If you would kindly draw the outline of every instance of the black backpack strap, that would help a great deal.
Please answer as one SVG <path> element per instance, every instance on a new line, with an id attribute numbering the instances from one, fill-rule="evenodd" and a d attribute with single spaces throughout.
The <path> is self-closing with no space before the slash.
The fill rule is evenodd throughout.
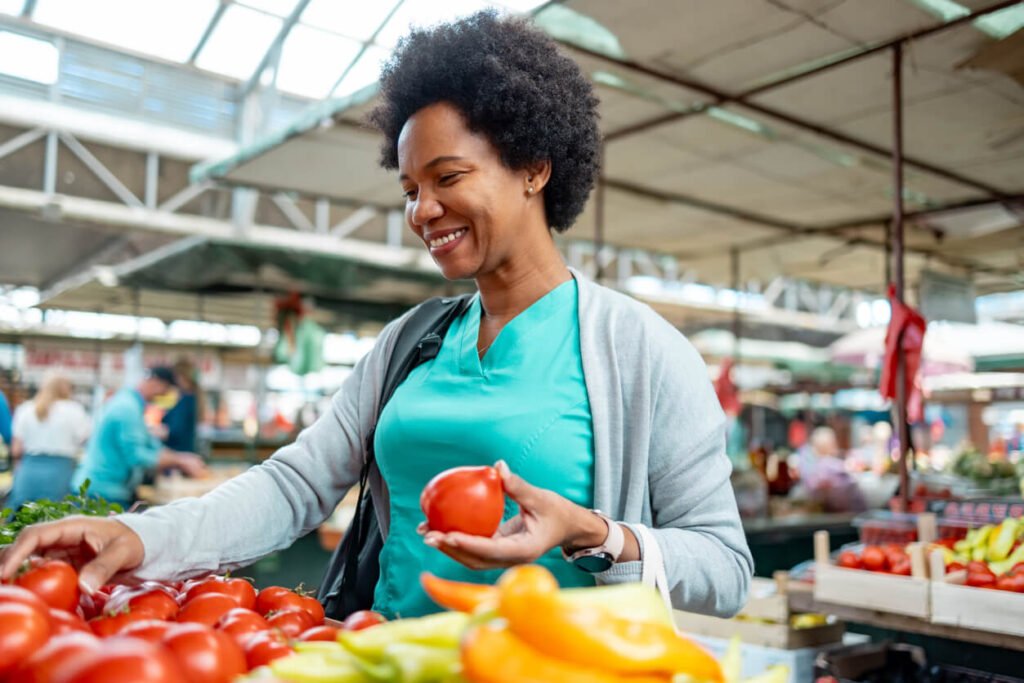
<path id="1" fill-rule="evenodd" d="M 328 617 L 341 618 L 360 609 L 369 609 L 372 605 L 374 591 L 379 578 L 379 555 L 383 542 L 368 483 L 369 474 L 375 463 L 374 442 L 376 423 L 397 388 L 418 365 L 437 356 L 450 324 L 467 308 L 472 294 L 456 297 L 433 298 L 419 305 L 411 314 L 399 331 L 387 366 L 375 423 L 367 437 L 365 448 L 366 456 L 360 472 L 360 496 L 354 516 L 347 531 L 332 557 L 318 591 L 318 598 L 324 605 Z"/>

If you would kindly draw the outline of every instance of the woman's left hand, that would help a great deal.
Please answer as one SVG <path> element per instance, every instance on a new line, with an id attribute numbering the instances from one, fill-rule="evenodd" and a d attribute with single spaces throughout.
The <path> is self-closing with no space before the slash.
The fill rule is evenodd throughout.
<path id="1" fill-rule="evenodd" d="M 598 545 L 607 535 L 607 524 L 588 510 L 549 490 L 533 486 L 512 472 L 502 460 L 495 465 L 502 479 L 505 493 L 517 503 L 520 509 L 519 514 L 503 523 L 493 537 L 476 536 L 458 532 L 443 533 L 429 529 L 423 522 L 417 530 L 425 535 L 424 543 L 440 550 L 465 566 L 478 570 L 509 567 L 513 565 L 533 562 L 553 548 L 569 545 L 588 547 L 587 539 L 598 539 L 589 545 Z"/>

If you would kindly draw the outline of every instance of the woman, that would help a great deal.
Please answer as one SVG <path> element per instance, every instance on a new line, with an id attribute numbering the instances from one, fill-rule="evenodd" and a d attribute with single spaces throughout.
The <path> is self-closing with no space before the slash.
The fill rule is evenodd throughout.
<path id="1" fill-rule="evenodd" d="M 179 396 L 176 404 L 163 415 L 162 423 L 166 428 L 166 435 L 163 440 L 165 446 L 173 451 L 196 453 L 196 430 L 198 417 L 201 412 L 201 396 L 197 378 L 197 372 L 191 361 L 184 357 L 178 359 L 173 366 L 174 377 Z"/>
<path id="2" fill-rule="evenodd" d="M 14 511 L 24 503 L 40 499 L 60 500 L 70 492 L 70 481 L 83 447 L 90 434 L 90 422 L 83 407 L 72 399 L 72 385 L 68 378 L 55 374 L 47 376 L 34 399 L 19 406 L 14 415 L 12 453 L 20 462 L 15 471 L 14 480 L 6 505 Z"/>
<path id="3" fill-rule="evenodd" d="M 93 529 L 102 566 L 83 569 L 83 580 L 96 586 L 118 568 L 160 577 L 243 566 L 318 527 L 357 478 L 371 432 L 379 468 L 371 476 L 376 511 L 385 540 L 374 609 L 407 617 L 433 609 L 415 578 L 423 568 L 451 578 L 491 581 L 500 568 L 535 560 L 551 568 L 565 585 L 635 581 L 664 572 L 675 606 L 701 612 L 731 615 L 743 605 L 752 567 L 728 478 L 730 467 L 724 449 L 723 417 L 700 357 L 679 333 L 647 307 L 586 280 L 564 266 L 551 233 L 569 228 L 580 213 L 597 175 L 600 145 L 593 88 L 574 62 L 560 54 L 550 39 L 523 21 L 482 13 L 459 22 L 413 33 L 404 40 L 382 75 L 381 103 L 370 119 L 384 134 L 383 164 L 398 170 L 408 223 L 448 279 L 474 279 L 480 294 L 447 332 L 439 356 L 415 369 L 389 402 L 374 430 L 380 390 L 400 320 L 388 326 L 333 399 L 332 410 L 269 460 L 204 497 L 113 521 L 83 520 L 36 529 L 4 556 L 0 571 L 6 575 L 29 549 L 52 546 L 59 531 Z M 510 504 L 502 530 L 492 539 L 421 529 L 418 495 L 432 475 L 454 465 L 498 464 Z M 596 575 L 581 569 L 580 552 L 601 552 L 612 561 Z"/>

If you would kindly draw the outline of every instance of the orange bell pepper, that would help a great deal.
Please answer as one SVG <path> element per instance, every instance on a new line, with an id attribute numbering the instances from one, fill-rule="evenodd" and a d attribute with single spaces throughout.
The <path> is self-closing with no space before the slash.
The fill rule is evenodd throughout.
<path id="1" fill-rule="evenodd" d="M 436 603 L 442 607 L 461 612 L 472 613 L 485 604 L 496 604 L 498 597 L 498 590 L 495 586 L 453 581 L 438 577 L 427 572 L 423 572 L 420 576 L 420 582 L 428 596 Z"/>
<path id="2" fill-rule="evenodd" d="M 499 582 L 499 614 L 507 620 L 509 631 L 540 652 L 559 659 L 620 674 L 687 674 L 700 680 L 723 681 L 721 667 L 711 655 L 691 641 L 678 635 L 670 625 L 657 623 L 630 621 L 614 615 L 597 605 L 571 604 L 560 597 L 554 577 L 544 568 L 534 565 L 512 568 L 504 574 Z"/>
<path id="3" fill-rule="evenodd" d="M 470 630 L 463 639 L 461 650 L 462 676 L 474 683 L 671 683 L 671 675 L 623 676 L 586 666 L 581 666 L 546 655 L 531 647 L 504 628 L 492 622 Z"/>

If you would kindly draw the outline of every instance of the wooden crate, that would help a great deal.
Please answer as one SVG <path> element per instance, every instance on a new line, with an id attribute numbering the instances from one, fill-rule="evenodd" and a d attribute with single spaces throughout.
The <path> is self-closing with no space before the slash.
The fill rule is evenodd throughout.
<path id="1" fill-rule="evenodd" d="M 930 559 L 932 580 L 930 585 L 931 591 L 931 621 L 935 623 L 995 633 L 1024 636 L 1024 594 L 1015 593 L 1001 590 L 984 589 L 964 585 L 967 572 L 961 571 L 945 574 L 945 563 L 941 553 L 935 552 Z"/>
<path id="2" fill-rule="evenodd" d="M 923 527 L 919 518 L 919 541 L 908 546 L 912 567 L 912 575 L 908 577 L 840 567 L 833 564 L 830 557 L 830 548 L 828 531 L 820 531 L 815 533 L 815 569 L 814 598 L 816 602 L 842 605 L 927 619 L 930 614 L 930 600 L 931 594 L 924 548 L 934 537 L 934 515 L 929 522 L 925 521 Z"/>
<path id="3" fill-rule="evenodd" d="M 774 581 L 761 578 L 754 578 L 747 603 L 736 619 L 723 619 L 704 615 L 675 611 L 674 616 L 677 627 L 683 632 L 707 637 L 729 639 L 738 635 L 744 644 L 790 650 L 817 646 L 840 641 L 845 629 L 841 622 L 831 623 L 817 627 L 796 629 L 791 626 L 785 572 L 778 572 Z"/>

